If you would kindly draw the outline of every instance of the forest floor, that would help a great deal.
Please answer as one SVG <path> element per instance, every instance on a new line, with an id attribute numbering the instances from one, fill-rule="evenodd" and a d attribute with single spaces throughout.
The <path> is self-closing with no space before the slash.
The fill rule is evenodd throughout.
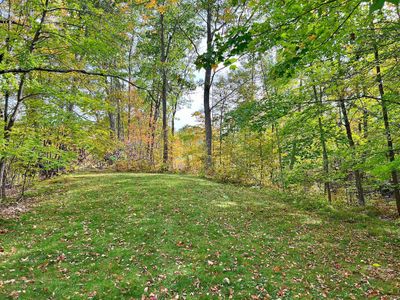
<path id="1" fill-rule="evenodd" d="M 17 218 L 0 219 L 0 298 L 31 299 L 199 299 L 221 298 L 244 299 L 367 299 L 400 299 L 400 226 L 397 220 L 383 220 L 363 214 L 343 211 L 299 201 L 276 191 L 221 184 L 189 176 L 115 173 L 94 173 L 69 175 L 41 183 L 32 195 L 36 200 L 34 207 Z"/>

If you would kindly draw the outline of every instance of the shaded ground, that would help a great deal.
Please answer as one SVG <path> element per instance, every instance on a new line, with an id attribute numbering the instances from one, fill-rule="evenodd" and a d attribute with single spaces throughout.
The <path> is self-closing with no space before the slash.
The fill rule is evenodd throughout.
<path id="1" fill-rule="evenodd" d="M 367 298 L 386 299 L 397 299 L 400 293 L 400 232 L 398 223 L 362 216 L 324 210 L 309 212 L 297 204 L 291 204 L 279 193 L 220 184 L 196 178 L 174 175 L 125 174 L 89 174 L 61 177 L 41 185 L 37 193 L 41 201 L 29 212 L 16 219 L 0 219 L 0 298 L 41 299 L 119 299 L 123 298 L 194 299 L 226 298 L 241 299 L 297 299 L 363 299 Z"/>

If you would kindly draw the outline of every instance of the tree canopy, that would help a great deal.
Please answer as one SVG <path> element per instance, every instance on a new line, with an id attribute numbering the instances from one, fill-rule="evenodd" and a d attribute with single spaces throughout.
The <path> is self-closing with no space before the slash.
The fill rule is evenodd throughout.
<path id="1" fill-rule="evenodd" d="M 399 172 L 400 118 L 399 86 L 400 14 L 398 0 L 315 0 L 301 1 L 237 0 L 160 0 L 110 1 L 39 0 L 23 1 L 4 0 L 0 4 L 0 117 L 0 182 L 2 198 L 22 194 L 32 182 L 81 168 L 114 168 L 118 170 L 180 172 L 194 173 L 233 182 L 325 194 L 329 202 L 345 202 L 361 205 L 394 199 L 400 214 Z M 177 112 L 189 104 L 194 90 L 201 90 L 203 109 L 195 114 L 199 122 L 180 128 L 176 127 Z"/>

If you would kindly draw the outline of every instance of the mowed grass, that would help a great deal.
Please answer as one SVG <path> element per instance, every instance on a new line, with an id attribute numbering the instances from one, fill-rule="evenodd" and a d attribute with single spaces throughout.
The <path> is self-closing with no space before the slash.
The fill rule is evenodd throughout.
<path id="1" fill-rule="evenodd" d="M 18 220 L 1 220 L 0 287 L 0 298 L 45 299 L 208 299 L 228 298 L 237 299 L 366 299 L 398 299 L 400 286 L 399 275 L 400 270 L 399 227 L 395 221 L 383 221 L 371 217 L 315 210 L 311 212 L 288 200 L 289 196 L 275 192 L 222 184 L 187 176 L 156 174 L 99 173 L 64 176 L 41 184 L 36 193 L 40 200 L 36 206 Z"/>

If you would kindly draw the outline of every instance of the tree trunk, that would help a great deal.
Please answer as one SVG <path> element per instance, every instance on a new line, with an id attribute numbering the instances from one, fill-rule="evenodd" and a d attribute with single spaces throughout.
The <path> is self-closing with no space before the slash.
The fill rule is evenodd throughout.
<path id="1" fill-rule="evenodd" d="M 347 111 L 344 100 L 340 99 L 339 102 L 341 109 L 343 117 L 343 120 L 346 130 L 347 137 L 349 144 L 350 147 L 353 152 L 355 151 L 355 145 L 352 134 L 350 123 L 348 118 Z M 358 169 L 354 169 L 354 174 L 357 192 L 357 196 L 359 205 L 364 206 L 365 206 L 365 201 L 362 183 L 362 177 L 361 173 Z"/>
<path id="2" fill-rule="evenodd" d="M 149 152 L 150 156 L 150 160 L 151 164 L 154 164 L 154 152 L 155 136 L 156 128 L 159 115 L 159 113 L 160 103 L 158 99 L 156 104 L 155 102 L 154 114 L 151 126 L 150 146 Z"/>
<path id="3" fill-rule="evenodd" d="M 204 91 L 204 103 L 205 125 L 205 135 L 206 149 L 206 153 L 205 166 L 207 171 L 210 172 L 212 171 L 212 124 L 211 119 L 210 100 L 211 78 L 211 67 L 207 67 L 205 76 Z"/>
<path id="4" fill-rule="evenodd" d="M 327 178 L 329 175 L 329 160 L 327 151 L 325 134 L 322 121 L 322 95 L 318 96 L 317 92 L 316 87 L 317 86 L 313 85 L 313 89 L 315 101 L 318 102 L 319 108 L 318 124 L 319 126 L 320 139 L 323 155 L 323 166 L 324 174 Z M 328 199 L 328 203 L 332 201 L 332 197 L 331 192 L 330 183 L 328 179 L 325 179 L 324 184 L 324 190 L 327 195 Z"/>
<path id="5" fill-rule="evenodd" d="M 4 200 L 6 197 L 6 161 L 5 157 L 1 157 L 0 160 L 0 200 Z M 9 94 L 8 90 L 5 93 L 5 102 L 3 116 L 4 126 L 3 131 L 4 129 L 3 137 L 5 142 L 6 140 L 5 146 L 7 146 L 9 137 L 9 132 L 7 127 L 8 119 Z"/>
<path id="6" fill-rule="evenodd" d="M 128 103 L 127 108 L 128 112 L 127 121 L 127 137 L 129 143 L 131 140 L 131 130 L 132 110 L 132 95 L 131 84 L 128 84 Z M 128 57 L 128 79 L 130 83 L 132 80 L 132 68 L 131 64 L 132 64 L 133 44 L 133 36 L 135 35 L 132 35 L 131 45 L 130 45 Z"/>
<path id="7" fill-rule="evenodd" d="M 115 114 L 110 111 L 108 111 L 109 125 L 110 133 L 110 137 L 113 138 L 115 137 L 116 133 Z"/>
<path id="8" fill-rule="evenodd" d="M 168 134 L 167 111 L 167 78 L 165 62 L 166 62 L 166 50 L 164 28 L 164 15 L 160 13 L 160 24 L 161 28 L 160 30 L 161 52 L 161 61 L 162 67 L 161 65 L 162 85 L 161 97 L 162 103 L 162 117 L 163 139 L 163 164 L 164 164 L 163 168 L 166 168 L 168 163 L 168 156 L 169 152 L 168 145 Z"/>
<path id="9" fill-rule="evenodd" d="M 220 113 L 219 128 L 219 160 L 220 168 L 223 168 L 222 161 L 222 128 L 224 116 L 225 102 L 225 100 L 224 99 L 221 105 Z"/>
<path id="10" fill-rule="evenodd" d="M 205 139 L 206 149 L 205 168 L 207 173 L 212 173 L 212 123 L 211 119 L 210 98 L 211 82 L 211 78 L 212 66 L 210 61 L 207 61 L 207 65 L 205 69 L 204 92 L 204 104 L 205 126 Z M 212 32 L 212 15 L 211 6 L 210 2 L 208 3 L 207 12 L 207 55 L 210 60 L 212 49 L 212 43 L 213 39 Z"/>
<path id="11" fill-rule="evenodd" d="M 150 107 L 149 119 L 148 126 L 149 131 L 148 132 L 147 149 L 147 156 L 150 162 L 152 162 L 151 159 L 151 141 L 153 126 L 153 100 L 151 100 Z"/>
<path id="12" fill-rule="evenodd" d="M 263 150 L 263 135 L 261 132 L 259 135 L 259 150 L 260 168 L 260 186 L 264 185 L 263 184 L 264 178 L 264 162 L 263 155 L 264 157 Z"/>
<path id="13" fill-rule="evenodd" d="M 117 99 L 117 134 L 119 142 L 124 140 L 124 133 L 122 117 L 121 104 L 121 100 L 119 99 Z"/>
<path id="14" fill-rule="evenodd" d="M 382 112 L 384 123 L 386 139 L 388 152 L 389 161 L 391 162 L 395 161 L 395 155 L 392 137 L 391 134 L 387 105 L 386 101 L 384 97 L 384 90 L 383 83 L 380 66 L 379 57 L 379 53 L 376 44 L 374 46 L 374 55 L 376 66 L 376 75 L 378 83 L 380 98 Z M 397 171 L 392 167 L 391 173 L 393 189 L 397 207 L 398 213 L 400 216 L 400 196 L 398 175 Z"/>
<path id="15" fill-rule="evenodd" d="M 275 131 L 277 143 L 278 157 L 279 164 L 279 168 L 280 174 L 279 172 L 280 179 L 280 183 L 282 190 L 285 190 L 285 186 L 284 179 L 283 170 L 282 151 L 280 139 L 279 132 L 279 128 L 278 130 L 279 125 L 277 123 L 275 126 Z"/>
<path id="16" fill-rule="evenodd" d="M 4 157 L 3 156 L 0 160 L 0 202 L 6 198 L 6 161 Z"/>
<path id="17" fill-rule="evenodd" d="M 170 144 L 170 157 L 171 167 L 174 168 L 174 151 L 175 133 L 175 118 L 177 110 L 178 98 L 175 103 L 174 102 L 173 107 L 171 119 L 171 132 L 172 140 Z"/>

